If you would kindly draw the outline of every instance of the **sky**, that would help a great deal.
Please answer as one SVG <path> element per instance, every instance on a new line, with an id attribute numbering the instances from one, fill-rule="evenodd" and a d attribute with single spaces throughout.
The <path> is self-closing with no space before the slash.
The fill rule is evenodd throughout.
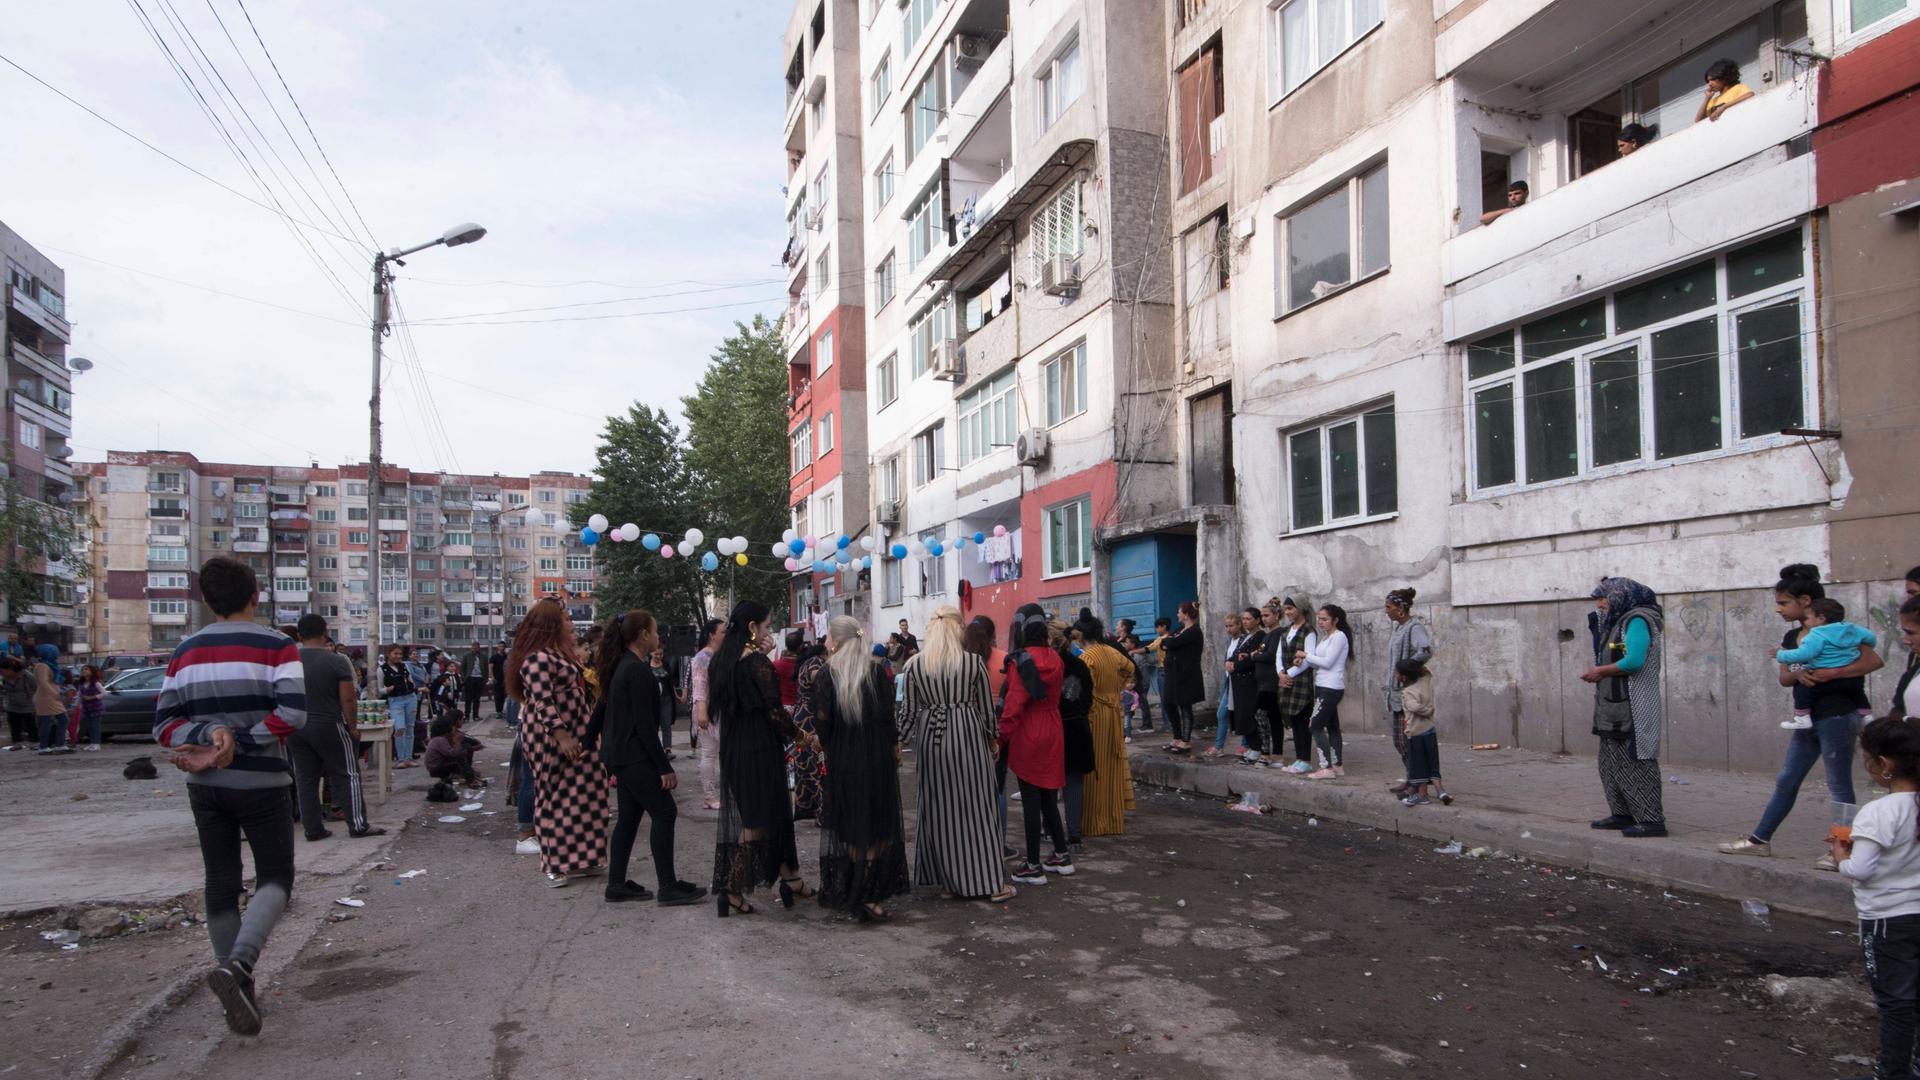
<path id="1" fill-rule="evenodd" d="M 399 306 L 412 328 L 387 340 L 383 400 L 386 460 L 416 469 L 470 472 L 590 471 L 605 416 L 638 401 L 675 410 L 734 321 L 784 307 L 780 41 L 790 5 L 770 1 L 511 3 L 479 0 L 73 0 L 11 10 L 0 54 L 211 178 L 270 204 L 142 23 L 145 14 L 283 207 L 302 227 L 194 175 L 0 63 L 0 220 L 64 268 L 75 355 L 97 365 L 75 379 L 75 460 L 98 461 L 109 450 L 181 449 L 210 461 L 331 465 L 368 456 L 370 234 L 385 251 L 413 245 L 470 220 L 490 230 L 478 244 L 419 252 L 396 271 Z M 241 2 L 266 45 L 254 42 Z"/>

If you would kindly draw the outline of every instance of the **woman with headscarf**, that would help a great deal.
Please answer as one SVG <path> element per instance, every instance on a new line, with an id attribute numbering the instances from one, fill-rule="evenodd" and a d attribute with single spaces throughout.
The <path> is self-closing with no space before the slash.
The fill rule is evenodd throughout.
<path id="1" fill-rule="evenodd" d="M 823 744 L 827 766 L 820 824 L 820 893 L 822 905 L 845 910 L 864 922 L 885 921 L 891 916 L 882 905 L 887 899 L 910 892 L 901 802 L 897 774 L 898 759 L 892 685 L 866 647 L 859 621 L 844 615 L 831 619 L 827 634 L 830 656 L 820 663 L 810 684 L 810 699 L 802 699 Z"/>
<path id="2" fill-rule="evenodd" d="M 711 708 L 725 734 L 720 745 L 721 785 L 713 884 L 719 916 L 757 912 L 744 896 L 759 886 L 776 884 L 782 905 L 790 909 L 795 899 L 816 896 L 799 873 L 792 807 L 787 782 L 785 743 L 812 740 L 797 729 L 781 703 L 777 674 L 761 647 L 768 614 L 763 604 L 744 600 L 733 609 L 723 639 L 708 669 Z"/>
<path id="3" fill-rule="evenodd" d="M 1626 577 L 1606 577 L 1592 593 L 1596 610 L 1588 615 L 1595 661 L 1580 677 L 1597 688 L 1593 732 L 1599 739 L 1598 770 L 1611 814 L 1592 823 L 1594 829 L 1616 830 L 1629 837 L 1667 836 L 1662 805 L 1663 783 L 1657 758 L 1663 720 L 1661 685 L 1663 611 L 1655 593 L 1648 586 Z"/>
<path id="4" fill-rule="evenodd" d="M 1412 660 L 1424 665 L 1431 659 L 1433 648 L 1431 636 L 1425 624 L 1412 617 L 1412 603 L 1417 591 L 1411 587 L 1390 590 L 1385 599 L 1385 613 L 1394 626 L 1389 641 L 1384 687 L 1393 744 L 1402 761 L 1403 770 L 1407 764 L 1408 750 L 1407 724 L 1398 676 L 1398 665 L 1405 660 Z M 1408 784 L 1402 779 L 1389 786 L 1394 794 L 1404 794 Z"/>
<path id="5" fill-rule="evenodd" d="M 1091 778 L 1084 782 L 1083 836 L 1118 835 L 1124 830 L 1124 812 L 1133 808 L 1134 802 L 1120 707 L 1120 693 L 1134 682 L 1134 664 L 1123 654 L 1106 643 L 1101 621 L 1088 609 L 1083 609 L 1075 626 L 1082 648 L 1080 659 L 1087 665 L 1093 688 L 1093 702 L 1088 716 L 1094 745 L 1094 768 Z"/>
<path id="6" fill-rule="evenodd" d="M 819 747 L 822 742 L 815 727 L 816 712 L 813 702 L 813 691 L 821 674 L 827 666 L 827 649 L 820 643 L 803 644 L 794 656 L 794 681 L 797 696 L 792 709 L 794 726 L 806 737 L 793 743 L 789 757 L 793 780 L 794 816 L 796 820 L 813 820 L 819 818 L 823 797 L 822 783 L 824 767 Z"/>
<path id="7" fill-rule="evenodd" d="M 565 609 L 556 599 L 536 601 L 519 625 L 507 666 L 509 696 L 521 704 L 521 738 L 535 784 L 535 830 L 539 843 L 542 868 L 554 888 L 602 870 L 606 861 L 609 817 L 607 772 L 599 758 L 586 755 L 583 743 L 591 719 L 584 674 Z"/>
<path id="8" fill-rule="evenodd" d="M 1164 749 L 1174 753 L 1190 752 L 1195 705 L 1205 699 L 1206 691 L 1201 671 L 1204 635 L 1199 626 L 1199 608 L 1193 601 L 1184 601 L 1177 608 L 1179 628 L 1159 643 L 1163 659 L 1163 706 L 1173 740 Z"/>
<path id="9" fill-rule="evenodd" d="M 998 904 L 1012 898 L 1016 891 L 1006 883 L 994 783 L 994 752 L 999 729 L 985 662 L 965 650 L 959 610 L 945 605 L 935 612 L 921 649 L 901 668 L 902 704 L 897 717 L 901 741 L 912 739 L 917 756 L 918 822 L 914 878 L 916 884 L 939 886 L 949 896 L 988 899 Z"/>
<path id="10" fill-rule="evenodd" d="M 1278 632 L 1279 648 L 1276 657 L 1276 724 L 1291 732 L 1295 760 L 1285 769 L 1299 776 L 1313 771 L 1310 721 L 1316 699 L 1314 669 L 1309 665 L 1295 674 L 1286 670 L 1292 657 L 1313 651 L 1318 643 L 1310 618 L 1313 607 L 1308 599 L 1289 596 L 1282 599 L 1280 608 L 1282 627 Z M 1276 727 L 1276 751 L 1282 728 Z"/>

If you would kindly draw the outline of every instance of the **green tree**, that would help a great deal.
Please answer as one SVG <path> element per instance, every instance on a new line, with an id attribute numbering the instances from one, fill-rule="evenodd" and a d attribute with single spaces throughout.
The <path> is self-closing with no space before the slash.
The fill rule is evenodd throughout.
<path id="1" fill-rule="evenodd" d="M 748 568 L 725 564 L 710 582 L 722 604 L 730 590 L 736 600 L 753 599 L 765 604 L 783 622 L 788 604 L 788 575 L 770 563 L 764 548 L 789 526 L 788 376 L 780 325 L 756 314 L 751 323 L 736 323 L 735 331 L 717 348 L 694 394 L 682 400 L 689 431 L 684 461 L 691 497 L 701 512 L 700 526 L 710 538 L 740 534 L 755 545 Z"/>
<path id="2" fill-rule="evenodd" d="M 75 559 L 81 541 L 78 527 L 72 516 L 43 503 L 23 497 L 17 480 L 10 477 L 0 481 L 0 598 L 16 622 L 27 614 L 31 605 L 42 602 L 45 564 Z"/>
<path id="3" fill-rule="evenodd" d="M 635 402 L 624 416 L 610 416 L 597 455 L 596 476 L 587 502 L 571 507 L 570 519 L 575 527 L 584 526 L 593 513 L 604 514 L 615 527 L 631 521 L 647 530 L 661 530 L 662 541 L 677 542 L 686 528 L 697 526 L 698 503 L 690 497 L 687 469 L 683 456 L 681 432 L 665 411 Z M 650 609 L 662 623 L 695 623 L 706 617 L 704 575 L 694 559 L 664 558 L 639 543 L 601 543 L 594 550 L 600 569 L 596 600 L 603 615 L 636 608 Z"/>

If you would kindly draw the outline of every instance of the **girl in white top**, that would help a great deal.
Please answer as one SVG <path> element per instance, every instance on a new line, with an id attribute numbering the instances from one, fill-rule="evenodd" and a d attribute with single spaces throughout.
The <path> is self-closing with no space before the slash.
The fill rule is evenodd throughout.
<path id="1" fill-rule="evenodd" d="M 1344 775 L 1338 706 L 1345 692 L 1345 668 L 1350 651 L 1351 632 L 1344 609 L 1334 605 L 1324 605 L 1317 613 L 1317 635 L 1310 648 L 1297 651 L 1287 674 L 1295 678 L 1309 666 L 1315 669 L 1315 700 L 1309 724 L 1314 744 L 1317 770 L 1308 774 L 1308 779 L 1333 779 Z"/>
<path id="2" fill-rule="evenodd" d="M 1852 883 L 1859 920 L 1859 935 L 1867 973 L 1880 1013 L 1880 1051 L 1875 1076 L 1907 1076 L 1915 1051 L 1917 1026 L 1920 1022 L 1920 719 L 1890 715 L 1867 724 L 1859 740 L 1869 777 L 1891 793 L 1860 808 L 1850 834 L 1830 836 L 1830 854 L 1839 864 L 1839 873 Z"/>

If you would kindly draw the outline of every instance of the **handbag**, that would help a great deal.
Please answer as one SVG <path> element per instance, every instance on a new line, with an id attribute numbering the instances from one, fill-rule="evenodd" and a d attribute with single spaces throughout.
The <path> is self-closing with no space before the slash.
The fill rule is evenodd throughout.
<path id="1" fill-rule="evenodd" d="M 1633 723 L 1627 675 L 1616 675 L 1603 678 L 1597 683 L 1593 734 L 1601 738 L 1626 739 L 1632 735 Z M 1624 643 L 1614 640 L 1606 645 L 1607 654 L 1617 660 L 1624 652 Z"/>

